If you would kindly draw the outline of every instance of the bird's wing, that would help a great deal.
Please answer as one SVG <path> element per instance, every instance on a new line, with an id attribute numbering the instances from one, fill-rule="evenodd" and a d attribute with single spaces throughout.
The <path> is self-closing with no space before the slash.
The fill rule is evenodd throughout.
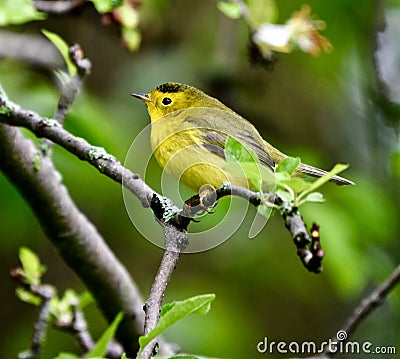
<path id="1" fill-rule="evenodd" d="M 201 128 L 202 138 L 199 138 L 203 146 L 215 154 L 225 159 L 225 153 L 224 151 L 226 139 L 230 136 L 241 142 L 254 151 L 263 165 L 274 170 L 275 166 L 275 162 L 265 148 L 263 140 L 254 126 L 237 114 L 213 109 L 205 109 L 205 111 L 200 110 L 193 114 L 189 111 L 187 116 L 183 122 L 183 126 L 187 128 L 194 127 Z M 227 129 L 225 132 L 221 128 Z"/>

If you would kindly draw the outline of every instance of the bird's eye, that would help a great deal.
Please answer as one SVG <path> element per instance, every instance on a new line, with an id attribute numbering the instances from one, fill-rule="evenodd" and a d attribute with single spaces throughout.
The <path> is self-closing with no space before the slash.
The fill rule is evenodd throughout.
<path id="1" fill-rule="evenodd" d="M 167 97 L 166 97 L 162 99 L 162 104 L 164 105 L 168 105 L 172 103 L 172 102 L 171 98 Z"/>

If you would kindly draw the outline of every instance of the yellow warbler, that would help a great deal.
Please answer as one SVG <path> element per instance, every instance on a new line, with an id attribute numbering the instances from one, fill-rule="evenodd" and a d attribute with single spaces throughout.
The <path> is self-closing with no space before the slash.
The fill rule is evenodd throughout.
<path id="1" fill-rule="evenodd" d="M 204 185 L 209 184 L 216 188 L 220 187 L 225 180 L 235 185 L 248 186 L 247 179 L 228 169 L 224 150 L 226 139 L 230 136 L 244 144 L 256 154 L 261 165 L 274 171 L 276 164 L 288 157 L 264 140 L 252 124 L 216 99 L 194 87 L 178 83 L 165 83 L 160 85 L 147 94 L 141 93 L 132 93 L 133 96 L 145 102 L 151 121 L 151 144 L 155 157 L 162 168 L 190 188 L 197 191 Z M 297 175 L 305 174 L 316 177 L 324 175 L 326 171 L 301 163 L 294 173 Z M 339 176 L 335 176 L 330 180 L 341 186 L 355 183 Z"/>

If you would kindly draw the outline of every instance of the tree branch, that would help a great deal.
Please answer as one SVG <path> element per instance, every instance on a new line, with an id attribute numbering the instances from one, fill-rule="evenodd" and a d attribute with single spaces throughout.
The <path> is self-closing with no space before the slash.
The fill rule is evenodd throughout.
<path id="1" fill-rule="evenodd" d="M 39 308 L 39 312 L 37 320 L 34 325 L 34 331 L 32 337 L 31 344 L 31 348 L 29 351 L 20 353 L 18 356 L 19 359 L 39 359 L 41 355 L 42 351 L 42 347 L 46 337 L 47 328 L 51 313 L 50 308 L 50 303 L 55 294 L 55 291 L 53 287 L 48 285 L 41 285 L 39 286 L 30 286 L 31 292 L 35 294 L 41 298 L 42 302 Z"/>
<path id="2" fill-rule="evenodd" d="M 66 149 L 80 159 L 89 163 L 100 172 L 117 182 L 122 184 L 138 198 L 144 207 L 149 207 L 154 191 L 140 179 L 138 175 L 133 173 L 124 167 L 112 156 L 106 153 L 103 148 L 96 147 L 90 144 L 82 138 L 77 138 L 60 126 L 58 122 L 51 119 L 44 118 L 35 112 L 22 109 L 17 105 L 8 100 L 0 85 L 0 123 L 5 123 L 11 126 L 18 126 L 26 128 L 40 138 L 46 138 Z"/>
<path id="3" fill-rule="evenodd" d="M 46 234 L 57 249 L 64 260 L 77 274 L 92 293 L 103 313 L 109 322 L 113 320 L 116 314 L 121 311 L 126 313 L 124 320 L 121 324 L 117 336 L 123 345 L 126 351 L 134 355 L 137 350 L 137 344 L 135 340 L 142 331 L 143 325 L 142 299 L 138 289 L 126 270 L 114 255 L 90 221 L 81 213 L 72 200 L 66 188 L 60 181 L 60 177 L 49 158 L 43 157 L 38 168 L 35 164 L 34 159 L 38 151 L 32 142 L 24 138 L 19 130 L 6 125 L 0 124 L 0 150 L 2 157 L 0 164 L 0 169 L 15 186 L 32 208 Z"/>
<path id="4" fill-rule="evenodd" d="M 335 343 L 334 347 L 337 349 L 338 343 L 347 341 L 366 317 L 372 313 L 378 307 L 383 304 L 387 296 L 400 282 L 400 263 L 384 282 L 380 285 L 369 295 L 361 300 L 357 306 L 341 328 L 337 331 L 337 335 L 333 338 L 329 339 L 331 343 Z M 311 357 L 311 359 L 327 359 L 335 357 L 341 351 L 335 350 L 334 352 L 329 350 L 329 345 L 323 354 Z"/>
<path id="5" fill-rule="evenodd" d="M 41 11 L 46 13 L 55 14 L 61 14 L 66 13 L 84 4 L 86 0 L 65 0 L 61 1 L 53 0 L 32 0 L 33 3 L 38 11 Z"/>
<path id="6" fill-rule="evenodd" d="M 151 288 L 149 296 L 145 304 L 144 309 L 146 314 L 145 319 L 144 334 L 148 333 L 155 328 L 159 320 L 163 299 L 169 282 L 182 252 L 188 244 L 187 234 L 185 230 L 180 230 L 175 226 L 163 223 L 163 227 L 165 238 L 165 250 L 156 276 Z M 147 345 L 141 353 L 140 359 L 149 359 L 156 353 L 157 338 L 155 338 Z"/>
<path id="7" fill-rule="evenodd" d="M 318 273 L 322 272 L 322 261 L 325 255 L 320 242 L 319 226 L 315 223 L 311 227 L 311 240 L 305 224 L 297 207 L 290 206 L 286 208 L 280 198 L 273 194 L 267 195 L 268 202 L 272 203 L 279 207 L 283 219 L 284 219 L 286 228 L 288 229 L 297 248 L 297 253 L 304 266 L 311 272 Z M 220 198 L 233 195 L 241 197 L 245 199 L 255 206 L 261 205 L 260 193 L 241 187 L 235 186 L 225 182 L 220 188 L 213 190 L 207 190 L 187 200 L 177 222 L 186 222 L 183 220 L 188 218 L 193 219 L 197 212 L 207 210 L 214 207 Z"/>
<path id="8" fill-rule="evenodd" d="M 83 51 L 79 44 L 74 44 L 76 45 L 71 46 L 69 50 L 71 60 L 75 65 L 77 69 L 77 73 L 62 87 L 62 92 L 60 98 L 58 102 L 57 108 L 54 114 L 53 119 L 57 121 L 62 125 L 65 117 L 76 96 L 82 88 L 84 78 L 90 73 L 91 69 L 91 63 L 88 59 L 83 57 Z"/>
<path id="9" fill-rule="evenodd" d="M 26 127 L 39 137 L 44 137 L 63 147 L 81 159 L 88 162 L 104 174 L 123 185 L 141 200 L 142 204 L 146 207 L 150 206 L 164 229 L 166 249 L 148 299 L 145 306 L 146 315 L 144 328 L 146 334 L 157 325 L 164 295 L 172 273 L 179 258 L 181 252 L 187 244 L 186 228 L 194 216 L 187 216 L 186 207 L 181 211 L 168 202 L 167 206 L 174 208 L 166 211 L 165 202 L 169 200 L 158 195 L 137 176 L 122 166 L 117 160 L 102 149 L 92 146 L 82 138 L 77 138 L 61 127 L 56 121 L 43 118 L 34 112 L 21 109 L 6 98 L 5 94 L 0 92 L 0 122 L 4 122 L 10 125 Z M 320 260 L 318 266 L 315 267 L 314 254 L 308 247 L 310 240 L 303 221 L 296 208 L 291 208 L 284 211 L 282 215 L 298 249 L 299 255 L 304 265 L 310 270 L 316 272 L 320 271 Z M 254 205 L 260 205 L 260 197 L 258 193 L 228 184 L 224 184 L 221 188 L 217 189 L 216 194 L 209 194 L 201 197 L 201 204 L 209 202 L 211 207 L 215 205 L 216 201 L 223 196 L 234 195 L 245 198 Z M 142 354 L 142 358 L 150 358 L 157 341 L 155 340 L 147 346 Z M 276 203 L 280 203 L 278 197 L 272 195 L 271 199 Z M 174 213 L 173 217 L 166 217 L 166 213 Z M 207 196 L 213 196 L 213 200 Z"/>
<path id="10" fill-rule="evenodd" d="M 356 329 L 364 319 L 364 318 L 370 314 L 378 307 L 383 304 L 387 296 L 400 282 L 400 263 L 386 280 L 380 285 L 369 295 L 361 300 L 351 315 L 344 324 L 339 331 L 342 331 L 346 333 L 346 338 L 341 341 L 346 341 L 354 332 Z M 331 353 L 326 353 L 328 357 L 332 357 L 336 355 L 336 353 Z M 339 338 L 335 338 L 336 340 Z"/>

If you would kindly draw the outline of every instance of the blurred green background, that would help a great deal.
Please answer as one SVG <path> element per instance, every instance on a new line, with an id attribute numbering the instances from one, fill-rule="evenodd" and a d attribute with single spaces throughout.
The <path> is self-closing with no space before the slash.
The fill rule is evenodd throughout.
<path id="1" fill-rule="evenodd" d="M 278 354 L 258 354 L 256 344 L 267 336 L 269 341 L 323 341 L 333 336 L 361 298 L 387 277 L 400 260 L 399 228 L 400 208 L 400 143 L 399 139 L 400 65 L 400 5 L 398 1 L 308 1 L 315 13 L 328 24 L 325 33 L 334 46 L 334 52 L 314 57 L 301 53 L 282 55 L 270 70 L 249 63 L 247 53 L 248 30 L 243 22 L 228 19 L 217 10 L 214 1 L 175 0 L 171 1 L 144 1 L 140 9 L 142 41 L 139 51 L 133 53 L 123 48 L 117 25 L 103 26 L 99 15 L 90 4 L 70 13 L 19 26 L 0 29 L 0 80 L 11 100 L 50 118 L 54 112 L 59 94 L 53 70 L 64 65 L 51 44 L 40 33 L 41 27 L 56 32 L 69 43 L 80 43 L 94 67 L 66 120 L 65 128 L 95 145 L 103 147 L 123 162 L 132 142 L 149 121 L 144 105 L 130 96 L 132 91 L 145 92 L 168 80 L 191 84 L 216 97 L 254 123 L 264 138 L 288 154 L 298 156 L 305 162 L 327 169 L 339 161 L 352 164 L 345 176 L 355 181 L 357 186 L 342 188 L 327 184 L 322 190 L 328 201 L 322 205 L 305 205 L 302 215 L 310 226 L 313 220 L 321 225 L 322 244 L 326 252 L 323 274 L 308 274 L 297 258 L 295 248 L 281 218 L 273 217 L 258 236 L 250 241 L 247 236 L 252 215 L 228 241 L 210 251 L 183 255 L 167 291 L 166 302 L 204 293 L 216 293 L 217 299 L 206 317 L 192 316 L 175 325 L 166 334 L 167 339 L 178 343 L 184 351 L 217 357 L 248 358 L 283 357 Z M 18 247 L 27 246 L 37 252 L 48 269 L 44 279 L 63 291 L 69 287 L 83 292 L 83 285 L 62 261 L 42 232 L 33 214 L 10 183 L 0 174 L 0 216 L 1 220 L 0 281 L 2 288 L 0 358 L 10 358 L 28 347 L 37 310 L 17 300 L 14 294 L 15 286 L 9 277 L 9 271 L 18 265 Z M 74 200 L 96 226 L 147 296 L 163 252 L 140 235 L 129 219 L 123 200 L 121 187 L 56 145 L 54 155 L 56 164 Z M 398 287 L 383 305 L 365 320 L 351 340 L 371 341 L 374 346 L 395 346 L 400 353 L 400 291 Z M 59 351 L 78 350 L 77 345 L 70 336 L 51 329 L 42 358 L 53 358 Z M 98 336 L 106 325 L 93 305 L 87 314 L 92 335 Z M 302 5 L 301 1 L 278 2 L 280 21 L 284 21 Z M 145 180 L 158 190 L 160 169 L 152 162 Z M 147 215 L 145 226 L 154 227 L 162 235 L 151 215 Z M 35 63 L 22 59 L 24 52 L 37 59 Z M 215 216 L 223 214 L 223 205 L 218 205 Z M 191 192 L 182 190 L 182 197 L 188 198 Z M 7 55 L 11 43 L 17 50 Z M 191 224 L 190 230 L 196 231 L 197 224 Z"/>

